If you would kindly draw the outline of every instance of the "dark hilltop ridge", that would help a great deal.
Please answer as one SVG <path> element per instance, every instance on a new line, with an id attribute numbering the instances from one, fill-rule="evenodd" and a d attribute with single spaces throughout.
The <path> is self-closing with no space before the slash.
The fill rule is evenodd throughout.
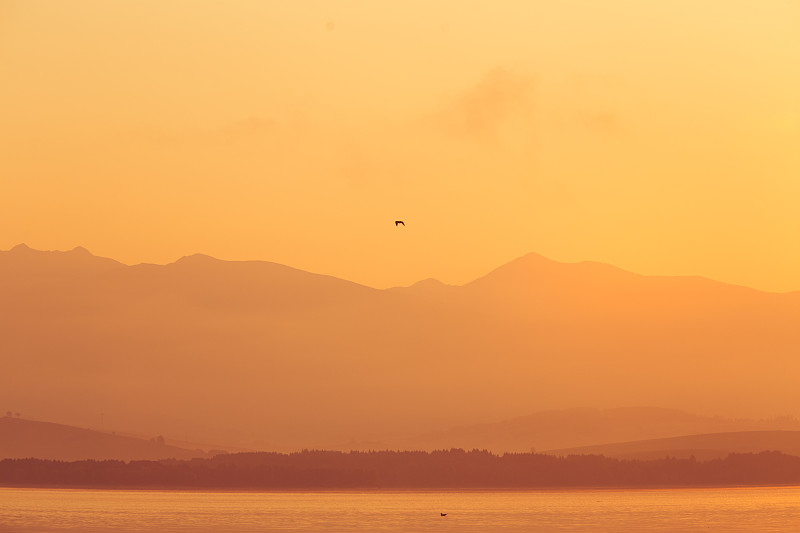
<path id="1" fill-rule="evenodd" d="M 452 449 L 448 451 L 422 452 L 354 452 L 306 451 L 288 454 L 270 453 L 253 453 L 218 455 L 209 459 L 146 461 L 88 461 L 64 462 L 33 459 L 7 459 L 0 461 L 0 485 L 20 487 L 70 487 L 279 490 L 284 489 L 334 489 L 511 488 L 709 486 L 800 484 L 800 457 L 786 455 L 779 452 L 764 452 L 757 454 L 732 454 L 725 458 L 703 462 L 691 457 L 687 459 L 666 458 L 648 461 L 622 460 L 593 455 L 559 457 L 540 454 L 507 454 L 499 456 L 486 451 Z"/>

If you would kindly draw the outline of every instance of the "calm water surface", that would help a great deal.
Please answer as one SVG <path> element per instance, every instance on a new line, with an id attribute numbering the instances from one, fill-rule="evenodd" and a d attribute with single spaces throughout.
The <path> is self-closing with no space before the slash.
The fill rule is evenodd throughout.
<path id="1" fill-rule="evenodd" d="M 761 488 L 629 490 L 526 491 L 283 492 L 208 492 L 17 489 L 0 488 L 0 531 L 43 532 L 78 531 L 94 532 L 165 531 L 278 532 L 295 531 L 348 532 L 493 532 L 599 531 L 618 532 L 655 531 L 731 531 L 800 532 L 800 487 L 768 487 Z"/>

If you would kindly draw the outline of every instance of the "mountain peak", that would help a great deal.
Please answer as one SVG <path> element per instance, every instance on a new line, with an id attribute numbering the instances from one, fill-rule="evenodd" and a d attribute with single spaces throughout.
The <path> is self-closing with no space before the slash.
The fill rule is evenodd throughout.
<path id="1" fill-rule="evenodd" d="M 596 261 L 583 260 L 579 261 L 561 261 L 555 260 L 534 252 L 530 252 L 500 267 L 512 265 L 539 266 L 566 266 L 570 267 L 603 269 L 629 273 L 633 274 L 620 268 L 607 263 Z"/>
<path id="2" fill-rule="evenodd" d="M 28 272 L 49 273 L 48 275 L 58 275 L 68 273 L 72 275 L 90 271 L 93 275 L 101 271 L 124 266 L 123 264 L 108 258 L 96 256 L 80 245 L 68 251 L 58 250 L 38 250 L 30 247 L 23 243 L 19 243 L 7 252 L 3 252 L 3 269 L 21 269 Z"/>
<path id="3" fill-rule="evenodd" d="M 19 243 L 10 250 L 11 252 L 22 253 L 33 251 L 33 249 L 28 246 L 24 243 Z"/>
<path id="4" fill-rule="evenodd" d="M 506 284 L 509 288 L 538 281 L 551 283 L 558 279 L 564 282 L 573 282 L 583 284 L 590 280 L 603 279 L 607 280 L 626 278 L 641 278 L 638 274 L 632 273 L 605 263 L 591 261 L 569 262 L 557 261 L 536 253 L 531 252 L 513 260 L 493 270 L 487 274 L 467 284 L 467 286 L 477 287 L 496 284 Z"/>
<path id="5" fill-rule="evenodd" d="M 19 243 L 9 250 L 10 252 L 17 253 L 31 253 L 54 254 L 52 253 L 60 254 L 64 253 L 85 256 L 94 256 L 89 250 L 82 246 L 77 246 L 69 251 L 48 250 L 40 250 L 29 247 L 26 243 Z"/>
<path id="6" fill-rule="evenodd" d="M 189 263 L 193 264 L 198 263 L 212 263 L 223 262 L 223 260 L 218 259 L 208 255 L 200 253 L 197 253 L 189 255 L 183 256 L 174 262 L 176 264 L 185 264 Z"/>
<path id="7" fill-rule="evenodd" d="M 421 288 L 430 287 L 448 287 L 451 285 L 448 285 L 435 278 L 428 278 L 417 282 L 411 285 L 411 287 Z"/>
<path id="8" fill-rule="evenodd" d="M 456 288 L 458 286 L 447 284 L 435 278 L 427 278 L 416 282 L 408 286 L 402 286 L 392 287 L 386 290 L 393 291 L 403 291 L 426 292 L 434 292 Z"/>

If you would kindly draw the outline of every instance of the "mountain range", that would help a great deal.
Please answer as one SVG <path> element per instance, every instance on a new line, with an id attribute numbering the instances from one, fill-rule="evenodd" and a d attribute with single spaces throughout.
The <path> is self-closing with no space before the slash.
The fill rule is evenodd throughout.
<path id="1" fill-rule="evenodd" d="M 406 287 L 381 290 L 264 261 L 230 262 L 196 254 L 167 265 L 125 265 L 78 248 L 67 252 L 39 251 L 21 245 L 0 254 L 0 348 L 4 367 L 0 377 L 0 410 L 22 411 L 26 416 L 94 428 L 102 417 L 107 428 L 192 441 L 219 442 L 255 449 L 341 448 L 348 443 L 408 442 L 415 436 L 512 419 L 533 412 L 584 406 L 656 405 L 709 415 L 760 418 L 797 414 L 800 396 L 795 380 L 800 343 L 800 292 L 770 293 L 696 277 L 640 276 L 602 263 L 560 263 L 532 253 L 524 256 L 460 287 L 428 280 Z M 534 438 L 525 449 L 544 446 Z M 650 438 L 632 434 L 625 439 Z"/>

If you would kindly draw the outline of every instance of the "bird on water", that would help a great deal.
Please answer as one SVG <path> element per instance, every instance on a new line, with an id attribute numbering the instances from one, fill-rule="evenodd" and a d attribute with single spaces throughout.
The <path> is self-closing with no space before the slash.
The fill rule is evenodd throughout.
<path id="1" fill-rule="evenodd" d="M 405 226 L 404 222 L 401 220 L 396 220 L 395 222 L 395 226 L 401 225 Z"/>

